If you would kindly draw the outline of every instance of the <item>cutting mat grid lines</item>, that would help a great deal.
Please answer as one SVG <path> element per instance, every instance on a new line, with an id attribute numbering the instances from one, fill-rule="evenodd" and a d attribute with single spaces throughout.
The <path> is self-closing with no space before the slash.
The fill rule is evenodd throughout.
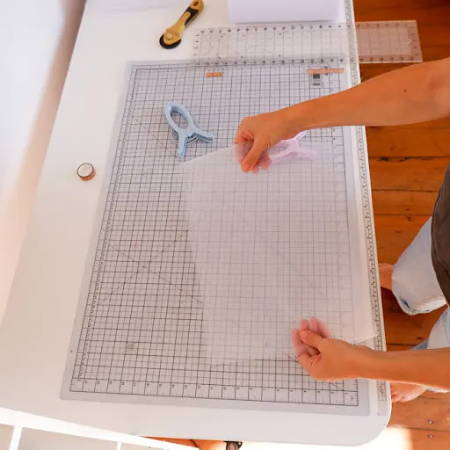
<path id="1" fill-rule="evenodd" d="M 106 394 L 111 401 L 129 395 L 145 397 L 236 400 L 258 402 L 335 405 L 356 409 L 360 406 L 361 384 L 354 380 L 332 383 L 318 382 L 303 373 L 296 362 L 288 358 L 271 358 L 212 365 L 205 353 L 203 303 L 188 237 L 188 225 L 184 209 L 182 163 L 176 156 L 176 140 L 164 118 L 163 107 L 169 101 L 185 104 L 199 127 L 216 135 L 213 143 L 194 142 L 188 145 L 187 160 L 230 145 L 241 118 L 338 91 L 347 87 L 347 78 L 339 71 L 312 78 L 307 69 L 339 67 L 343 60 L 335 58 L 329 60 L 300 60 L 286 64 L 281 60 L 274 65 L 255 60 L 245 65 L 225 61 L 222 65 L 203 63 L 135 64 L 130 71 L 129 85 L 121 116 L 120 131 L 110 157 L 114 158 L 105 193 L 104 211 L 99 212 L 99 233 L 90 270 L 80 302 L 79 322 L 75 328 L 63 390 L 64 397 L 80 394 Z M 343 152 L 343 132 L 341 128 L 313 130 L 306 139 L 310 142 L 331 143 Z M 221 77 L 206 77 L 210 71 L 222 73 Z"/>

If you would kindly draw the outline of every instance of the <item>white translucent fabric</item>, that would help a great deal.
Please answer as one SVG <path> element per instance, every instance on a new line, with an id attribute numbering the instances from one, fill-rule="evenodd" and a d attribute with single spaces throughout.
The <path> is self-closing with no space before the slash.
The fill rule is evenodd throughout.
<path id="1" fill-rule="evenodd" d="M 354 342 L 373 337 L 370 303 L 362 301 L 352 281 L 361 262 L 351 262 L 351 242 L 348 221 L 345 175 L 340 172 L 344 162 L 331 152 L 315 152 L 314 158 L 296 159 L 273 164 L 269 170 L 255 174 L 243 173 L 233 157 L 231 149 L 223 149 L 184 164 L 184 187 L 189 227 L 189 237 L 204 306 L 204 335 L 208 356 L 216 363 L 238 359 L 265 359 L 292 353 L 290 341 L 290 332 L 300 320 L 314 316 L 326 323 L 334 336 Z"/>

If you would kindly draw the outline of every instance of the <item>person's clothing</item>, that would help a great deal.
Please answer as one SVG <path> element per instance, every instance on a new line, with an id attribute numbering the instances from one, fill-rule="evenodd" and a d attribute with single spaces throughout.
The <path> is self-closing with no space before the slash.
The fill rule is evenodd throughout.
<path id="1" fill-rule="evenodd" d="M 436 309 L 446 304 L 450 305 L 450 166 L 449 164 L 435 205 L 432 218 L 425 223 L 411 244 L 400 257 L 394 267 L 393 278 L 393 292 L 398 301 L 401 308 L 408 314 L 415 314 L 428 312 Z"/>
<path id="2" fill-rule="evenodd" d="M 435 310 L 446 304 L 446 301 L 433 268 L 431 256 L 431 218 L 422 227 L 409 247 L 402 253 L 394 267 L 392 279 L 393 285 L 392 291 L 403 311 L 410 315 L 425 313 Z"/>
<path id="3" fill-rule="evenodd" d="M 426 339 L 414 347 L 413 348 L 413 349 L 418 350 L 423 350 L 427 349 L 428 343 L 428 339 Z"/>
<path id="4" fill-rule="evenodd" d="M 429 337 L 413 348 L 417 350 L 429 349 L 444 348 L 449 346 L 444 344 L 449 342 L 450 330 L 450 310 L 448 307 L 441 315 L 431 331 Z"/>
<path id="5" fill-rule="evenodd" d="M 446 304 L 446 300 L 440 287 L 432 266 L 431 257 L 431 220 L 428 220 L 418 233 L 414 240 L 401 256 L 394 266 L 393 277 L 393 293 L 403 311 L 410 315 L 430 312 Z M 418 350 L 450 347 L 450 310 L 448 307 L 441 315 L 433 327 L 427 340 L 414 347 Z M 437 392 L 449 392 L 442 389 L 431 387 L 426 388 L 432 391 Z"/>
<path id="6" fill-rule="evenodd" d="M 411 315 L 430 312 L 445 305 L 450 305 L 450 166 L 448 167 L 434 210 L 432 218 L 425 223 L 411 244 L 403 253 L 394 266 L 393 277 L 393 293 L 403 311 Z M 448 307 L 435 323 L 427 340 L 417 346 L 416 349 L 432 349 L 450 347 L 450 311 Z M 439 392 L 446 392 L 445 390 L 433 388 L 428 389 Z"/>
<path id="7" fill-rule="evenodd" d="M 441 315 L 438 320 L 434 325 L 428 338 L 424 341 L 413 348 L 419 350 L 433 349 L 447 347 L 450 345 L 450 310 L 448 307 Z M 448 390 L 434 387 L 427 386 L 427 389 L 434 392 L 444 393 L 449 392 Z"/>
<path id="8" fill-rule="evenodd" d="M 441 289 L 450 306 L 450 165 L 447 169 L 444 180 L 440 190 L 438 198 L 435 205 L 432 219 L 431 236 L 432 245 L 431 246 L 431 254 L 433 267 Z"/>
<path id="9" fill-rule="evenodd" d="M 424 225 L 408 248 L 402 254 L 394 266 L 393 275 L 393 292 L 400 306 L 405 313 L 412 315 L 429 312 L 446 305 L 446 300 L 433 269 L 431 258 L 431 223 L 429 219 Z M 435 348 L 450 347 L 450 314 L 448 308 L 442 314 L 431 331 L 426 348 Z"/>

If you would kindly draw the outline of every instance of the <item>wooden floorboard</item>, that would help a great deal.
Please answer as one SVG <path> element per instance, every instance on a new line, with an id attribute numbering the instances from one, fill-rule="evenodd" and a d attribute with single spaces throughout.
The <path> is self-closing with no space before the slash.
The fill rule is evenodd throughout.
<path id="1" fill-rule="evenodd" d="M 431 128 L 432 133 L 429 126 L 417 127 L 408 126 L 400 127 L 368 127 L 366 131 L 369 144 L 369 158 L 379 158 L 386 157 L 390 158 L 401 157 L 450 157 L 450 147 L 448 144 L 450 141 L 450 120 L 446 128 Z"/>
<path id="2" fill-rule="evenodd" d="M 436 121 L 395 127 L 371 127 L 367 129 L 367 135 L 370 163 L 379 260 L 394 263 L 432 212 L 435 199 L 446 167 L 450 162 L 450 118 Z M 424 61 L 450 57 L 450 0 L 354 0 L 356 20 L 398 20 L 413 19 L 417 20 Z M 450 394 L 440 394 L 427 391 L 421 398 L 412 402 L 394 405 L 390 425 L 394 426 L 408 429 L 412 450 L 439 450 L 450 449 Z M 426 338 L 440 311 L 428 315 L 408 316 L 401 311 L 391 293 L 384 291 L 383 301 L 387 341 L 389 350 L 406 350 Z M 361 65 L 361 78 L 365 80 L 403 66 L 396 64 Z"/>
<path id="3" fill-rule="evenodd" d="M 378 214 L 375 210 L 375 225 L 377 241 L 378 255 L 379 261 L 393 263 L 397 260 L 399 256 L 414 238 L 417 233 L 429 217 L 428 215 L 423 216 L 413 215 L 388 215 Z"/>
<path id="4" fill-rule="evenodd" d="M 370 167 L 373 190 L 408 191 L 417 191 L 434 192 L 438 191 L 441 184 L 446 167 L 450 164 L 450 157 L 405 157 L 387 157 L 373 158 L 370 159 Z"/>
<path id="5" fill-rule="evenodd" d="M 378 215 L 400 216 L 423 216 L 427 217 L 431 215 L 437 195 L 437 191 L 403 191 L 381 190 L 374 190 L 372 193 L 373 203 L 374 209 Z"/>

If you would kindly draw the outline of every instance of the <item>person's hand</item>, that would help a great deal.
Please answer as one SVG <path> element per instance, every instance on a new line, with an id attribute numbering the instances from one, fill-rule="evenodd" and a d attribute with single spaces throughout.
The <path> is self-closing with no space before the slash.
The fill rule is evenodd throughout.
<path id="1" fill-rule="evenodd" d="M 328 381 L 339 380 L 350 378 L 365 377 L 374 363 L 379 353 L 364 346 L 353 345 L 341 340 L 330 338 L 328 332 L 321 329 L 314 331 L 307 327 L 301 325 L 299 329 L 292 332 L 292 341 L 296 354 L 296 358 L 299 364 L 315 379 Z"/>
<path id="2" fill-rule="evenodd" d="M 238 154 L 241 159 L 240 163 L 243 171 L 255 171 L 259 168 L 268 168 L 270 164 L 270 159 L 267 155 L 268 149 L 273 146 L 281 140 L 289 139 L 299 134 L 300 128 L 292 124 L 289 115 L 289 108 L 285 108 L 277 111 L 244 118 L 241 122 L 235 137 L 235 144 L 240 145 L 242 150 Z"/>
<path id="3" fill-rule="evenodd" d="M 317 349 L 307 344 L 300 339 L 300 333 L 305 330 L 309 330 L 325 338 L 331 338 L 331 333 L 323 322 L 316 318 L 313 317 L 307 320 L 301 320 L 299 326 L 298 330 L 293 330 L 291 336 L 292 343 L 294 347 L 297 359 L 301 354 L 306 353 L 311 356 L 316 355 L 319 353 Z"/>

